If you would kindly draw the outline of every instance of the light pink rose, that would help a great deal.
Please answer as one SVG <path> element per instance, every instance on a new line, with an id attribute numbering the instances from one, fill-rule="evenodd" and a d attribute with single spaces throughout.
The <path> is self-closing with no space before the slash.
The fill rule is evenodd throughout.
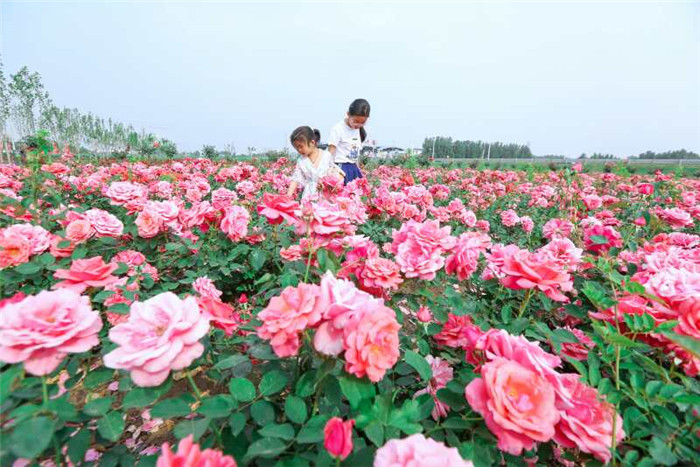
<path id="1" fill-rule="evenodd" d="M 272 298 L 266 308 L 258 314 L 258 318 L 263 323 L 258 329 L 258 336 L 262 339 L 269 340 L 274 352 L 280 357 L 287 357 L 296 355 L 300 346 L 299 334 L 306 329 L 314 326 L 320 322 L 324 308 L 320 294 L 320 286 L 301 283 L 296 287 L 286 287 L 280 295 Z"/>
<path id="2" fill-rule="evenodd" d="M 233 241 L 237 242 L 245 238 L 248 233 L 248 224 L 250 219 L 250 215 L 246 209 L 240 206 L 231 206 L 224 209 L 224 216 L 221 220 L 220 229 Z"/>
<path id="3" fill-rule="evenodd" d="M 491 239 L 487 234 L 476 232 L 467 232 L 460 235 L 454 248 L 451 255 L 447 256 L 445 270 L 449 274 L 456 274 L 459 280 L 465 280 L 473 274 L 477 269 L 480 255 L 488 249 L 491 245 Z"/>
<path id="4" fill-rule="evenodd" d="M 543 442 L 551 440 L 555 433 L 555 426 L 559 421 L 560 415 L 555 405 L 556 394 L 552 385 L 538 374 L 514 361 L 496 357 L 481 368 L 481 377 L 472 381 L 466 388 L 465 393 L 470 406 L 484 417 L 487 427 L 498 438 L 498 448 L 512 455 L 521 455 L 523 450 L 532 450 L 537 442 Z"/>
<path id="5" fill-rule="evenodd" d="M 543 236 L 548 239 L 559 238 L 568 238 L 573 230 L 573 224 L 567 220 L 554 218 L 556 219 L 551 219 L 545 223 L 542 230 L 543 232 Z"/>
<path id="6" fill-rule="evenodd" d="M 84 213 L 85 217 L 91 224 L 98 236 L 113 237 L 118 237 L 122 235 L 124 227 L 122 222 L 115 216 L 106 211 L 99 209 L 90 209 Z"/>
<path id="7" fill-rule="evenodd" d="M 79 244 L 85 242 L 94 236 L 95 230 L 91 222 L 85 219 L 76 219 L 69 223 L 66 228 L 66 238 L 75 244 Z"/>
<path id="8" fill-rule="evenodd" d="M 657 211 L 657 215 L 674 229 L 679 229 L 692 226 L 694 222 L 691 215 L 686 211 L 680 208 L 670 208 L 668 209 L 660 209 Z"/>
<path id="9" fill-rule="evenodd" d="M 512 227 L 516 225 L 520 222 L 520 218 L 516 212 L 511 209 L 507 209 L 509 210 L 502 211 L 500 214 L 501 221 L 504 226 L 508 227 Z"/>
<path id="10" fill-rule="evenodd" d="M 221 187 L 211 192 L 211 197 L 212 201 L 212 205 L 215 209 L 219 210 L 223 210 L 227 207 L 231 206 L 238 198 L 236 192 L 223 187 Z"/>
<path id="11" fill-rule="evenodd" d="M 445 259 L 442 254 L 451 250 L 455 245 L 456 239 L 450 235 L 451 228 L 447 226 L 440 229 L 438 221 L 428 221 L 421 223 L 411 220 L 401 226 L 401 230 L 392 232 L 393 241 L 390 248 L 392 253 L 396 254 L 396 262 L 401 267 L 401 271 L 409 278 L 418 277 L 425 280 L 430 280 L 434 279 L 438 270 L 442 268 L 445 263 Z"/>
<path id="12" fill-rule="evenodd" d="M 217 289 L 213 281 L 207 277 L 203 276 L 196 279 L 193 283 L 193 288 L 200 296 L 204 297 L 208 297 L 218 299 L 221 297 L 222 293 L 221 291 Z"/>
<path id="13" fill-rule="evenodd" d="M 91 258 L 74 260 L 71 264 L 70 269 L 59 269 L 54 274 L 54 278 L 64 280 L 54 285 L 52 289 L 63 288 L 67 288 L 75 291 L 81 293 L 90 287 L 104 287 L 116 283 L 119 279 L 111 273 L 118 269 L 118 265 L 113 263 L 105 263 L 102 257 L 96 256 Z"/>
<path id="14" fill-rule="evenodd" d="M 166 380 L 171 371 L 187 368 L 197 358 L 202 355 L 205 347 L 198 341 L 209 332 L 208 319 L 202 314 L 194 297 L 181 299 L 171 292 L 164 292 L 143 302 L 134 302 L 131 306 L 128 322 L 113 326 L 109 333 L 109 338 L 120 346 L 104 356 L 105 367 L 130 371 L 130 375 L 135 384 L 143 387 L 158 386 Z"/>
<path id="15" fill-rule="evenodd" d="M 417 397 L 423 394 L 430 394 L 433 398 L 435 405 L 432 411 L 432 418 L 437 421 L 441 417 L 446 417 L 449 407 L 437 398 L 437 391 L 445 387 L 449 381 L 453 380 L 453 370 L 447 361 L 429 355 L 424 358 L 430 365 L 432 372 L 432 377 L 427 387 L 416 392 L 413 397 Z"/>
<path id="16" fill-rule="evenodd" d="M 522 228 L 524 232 L 529 233 L 533 230 L 534 226 L 534 221 L 528 216 L 522 216 L 520 219 L 520 223 Z"/>
<path id="17" fill-rule="evenodd" d="M 51 235 L 47 230 L 40 226 L 24 223 L 26 224 L 15 224 L 6 228 L 3 232 L 10 235 L 15 234 L 22 236 L 27 239 L 30 247 L 30 255 L 35 255 L 40 254 L 49 249 L 51 242 Z"/>
<path id="18" fill-rule="evenodd" d="M 138 231 L 138 235 L 143 238 L 151 238 L 156 236 L 162 229 L 164 225 L 164 220 L 157 212 L 150 210 L 143 210 L 138 215 L 135 221 Z"/>
<path id="19" fill-rule="evenodd" d="M 92 310 L 88 298 L 70 290 L 58 290 L 56 291 L 43 291 L 36 295 L 27 297 L 18 302 L 7 304 L 0 309 L 0 360 L 7 363 L 23 363 L 27 372 L 37 376 L 48 375 L 56 369 L 68 353 L 82 353 L 99 344 L 98 333 L 103 325 L 97 312 Z"/>
<path id="20" fill-rule="evenodd" d="M 173 454 L 167 442 L 163 444 L 161 453 L 156 462 L 156 467 L 238 467 L 233 457 L 223 454 L 220 450 L 209 449 L 201 450 L 200 446 L 193 441 L 193 435 L 190 435 L 180 441 L 177 452 Z"/>
<path id="21" fill-rule="evenodd" d="M 393 439 L 377 450 L 374 461 L 374 467 L 433 467 L 473 467 L 472 462 L 463 460 L 456 448 L 449 448 L 442 443 L 426 437 L 422 434 L 415 434 L 403 439 Z"/>
<path id="22" fill-rule="evenodd" d="M 125 205 L 137 201 L 141 201 L 145 202 L 148 192 L 148 188 L 140 184 L 128 182 L 114 182 L 105 190 L 104 194 L 109 197 L 112 205 Z"/>
<path id="23" fill-rule="evenodd" d="M 611 458 L 611 452 L 613 428 L 613 417 L 616 417 L 616 444 L 620 443 L 624 438 L 623 420 L 615 411 L 614 407 L 609 403 L 602 400 L 597 390 L 580 382 L 578 374 L 561 375 L 570 394 L 573 406 L 560 408 L 560 421 L 556 427 L 555 442 L 567 448 L 577 448 L 584 452 L 592 454 L 603 463 L 608 463 Z"/>

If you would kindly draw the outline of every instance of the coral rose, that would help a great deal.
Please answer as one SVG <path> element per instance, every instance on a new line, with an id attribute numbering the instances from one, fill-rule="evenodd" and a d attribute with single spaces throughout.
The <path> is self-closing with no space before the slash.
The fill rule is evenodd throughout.
<path id="1" fill-rule="evenodd" d="M 380 381 L 384 375 L 396 362 L 399 356 L 399 338 L 398 333 L 400 326 L 393 315 L 385 313 L 368 312 L 355 328 L 345 333 L 344 338 L 345 357 L 346 361 L 345 370 L 360 378 L 367 375 L 371 381 L 376 382 Z"/>
<path id="2" fill-rule="evenodd" d="M 96 256 L 91 258 L 74 260 L 71 264 L 70 269 L 59 269 L 54 274 L 55 278 L 64 280 L 54 285 L 52 289 L 63 288 L 68 288 L 80 293 L 84 291 L 89 287 L 104 287 L 116 283 L 119 279 L 111 273 L 118 269 L 118 265 L 113 263 L 105 263 L 102 257 Z"/>

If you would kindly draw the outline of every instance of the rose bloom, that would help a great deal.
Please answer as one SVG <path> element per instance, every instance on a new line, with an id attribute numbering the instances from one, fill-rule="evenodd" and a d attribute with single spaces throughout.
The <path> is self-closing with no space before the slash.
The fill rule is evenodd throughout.
<path id="1" fill-rule="evenodd" d="M 212 201 L 211 203 L 214 208 L 218 210 L 222 210 L 231 205 L 239 198 L 236 192 L 223 187 L 213 190 L 211 196 Z"/>
<path id="2" fill-rule="evenodd" d="M 308 233 L 315 236 L 326 237 L 337 235 L 350 235 L 354 233 L 354 228 L 351 223 L 348 213 L 342 210 L 338 204 L 323 200 L 315 203 L 305 202 L 299 211 L 294 212 L 297 218 L 296 225 L 296 231 L 298 235 L 305 235 Z"/>
<path id="3" fill-rule="evenodd" d="M 139 236 L 143 238 L 151 238 L 156 236 L 161 230 L 164 224 L 164 220 L 159 214 L 154 211 L 145 209 L 139 213 L 135 221 Z"/>
<path id="4" fill-rule="evenodd" d="M 81 293 L 90 287 L 105 287 L 118 281 L 117 277 L 111 274 L 118 268 L 118 264 L 109 263 L 105 263 L 102 257 L 96 256 L 88 259 L 83 259 L 73 260 L 69 269 L 59 269 L 54 274 L 54 278 L 64 280 L 54 285 L 52 289 L 67 288 L 75 291 Z"/>
<path id="5" fill-rule="evenodd" d="M 578 343 L 565 342 L 561 344 L 561 354 L 576 360 L 586 360 L 588 355 L 589 349 L 593 348 L 595 344 L 584 332 L 578 329 L 565 326 L 564 329 L 572 333 L 578 339 Z"/>
<path id="6" fill-rule="evenodd" d="M 544 378 L 516 362 L 502 358 L 496 358 L 482 366 L 481 378 L 473 380 L 466 388 L 465 394 L 470 406 L 484 417 L 487 427 L 498 439 L 498 448 L 512 455 L 521 455 L 523 450 L 530 450 L 535 447 L 535 443 L 549 441 L 555 435 L 555 426 L 561 417 L 555 406 L 556 395 L 553 386 Z"/>
<path id="7" fill-rule="evenodd" d="M 339 417 L 332 417 L 326 424 L 324 428 L 324 447 L 331 457 L 338 459 L 343 460 L 351 453 L 353 448 L 352 431 L 355 421 L 349 420 L 345 422 Z"/>
<path id="8" fill-rule="evenodd" d="M 503 250 L 503 264 L 500 268 L 500 272 L 505 275 L 501 279 L 501 283 L 506 287 L 517 290 L 522 289 L 537 289 L 555 301 L 565 302 L 569 299 L 561 293 L 573 290 L 573 281 L 568 273 L 546 255 L 534 253 L 521 249 L 515 245 L 508 245 Z"/>
<path id="9" fill-rule="evenodd" d="M 551 239 L 559 237 L 562 238 L 568 238 L 573 230 L 573 224 L 567 220 L 561 219 L 551 219 L 545 223 L 542 230 L 543 232 L 543 236 L 548 239 Z"/>
<path id="10" fill-rule="evenodd" d="M 286 261 L 292 262 L 300 260 L 302 257 L 301 245 L 292 245 L 289 247 L 280 249 L 280 256 Z"/>
<path id="11" fill-rule="evenodd" d="M 554 261 L 564 268 L 575 271 L 580 267 L 583 250 L 576 247 L 574 243 L 567 238 L 554 238 L 549 243 L 537 250 L 537 253 L 544 254 L 548 256 Z"/>
<path id="12" fill-rule="evenodd" d="M 43 291 L 36 295 L 25 297 L 21 301 L 7 304 L 0 309 L 0 361 L 7 363 L 23 363 L 27 372 L 36 376 L 48 375 L 56 369 L 68 353 L 82 353 L 99 344 L 98 334 L 103 325 L 98 312 L 92 310 L 88 298 L 70 290 L 58 290 L 56 291 Z"/>
<path id="13" fill-rule="evenodd" d="M 115 216 L 106 211 L 99 209 L 90 209 L 84 213 L 85 217 L 91 224 L 98 236 L 114 237 L 118 237 L 122 235 L 124 226 L 122 222 Z"/>
<path id="14" fill-rule="evenodd" d="M 200 296 L 218 299 L 222 296 L 222 292 L 216 288 L 215 284 L 207 276 L 203 276 L 196 279 L 193 283 L 193 288 Z"/>
<path id="15" fill-rule="evenodd" d="M 500 215 L 501 221 L 504 226 L 509 227 L 513 227 L 519 223 L 520 219 L 517 213 L 513 209 L 509 209 L 501 212 Z"/>
<path id="16" fill-rule="evenodd" d="M 524 232 L 528 233 L 532 231 L 534 227 L 534 221 L 528 216 L 524 216 L 520 218 L 520 222 Z"/>
<path id="17" fill-rule="evenodd" d="M 700 271 L 696 272 L 684 268 L 668 267 L 651 276 L 644 286 L 648 292 L 665 300 L 674 310 L 682 303 L 697 297 L 700 293 Z"/>
<path id="18" fill-rule="evenodd" d="M 654 193 L 654 185 L 650 183 L 640 183 L 636 185 L 637 192 L 640 194 L 646 195 L 650 195 Z"/>
<path id="19" fill-rule="evenodd" d="M 24 223 L 26 224 L 14 224 L 1 231 L 7 234 L 16 234 L 22 236 L 27 239 L 30 249 L 30 254 L 34 255 L 42 253 L 49 249 L 51 240 L 51 235 L 47 230 L 40 226 Z"/>
<path id="20" fill-rule="evenodd" d="M 613 428 L 613 417 L 616 417 L 616 445 L 624 439 L 623 421 L 610 403 L 601 400 L 597 390 L 580 382 L 578 374 L 566 374 L 562 376 L 574 406 L 560 408 L 560 422 L 556 427 L 555 442 L 567 448 L 577 448 L 584 452 L 592 454 L 603 463 L 608 463 L 611 458 L 611 451 Z"/>
<path id="21" fill-rule="evenodd" d="M 156 462 L 156 467 L 238 467 L 233 457 L 223 454 L 220 450 L 209 449 L 201 450 L 200 446 L 193 441 L 193 435 L 189 435 L 180 441 L 177 452 L 173 454 L 167 442 L 162 445 L 162 451 Z"/>
<path id="22" fill-rule="evenodd" d="M 284 194 L 276 195 L 265 191 L 261 202 L 257 207 L 258 214 L 265 217 L 272 225 L 280 224 L 284 221 L 293 226 L 296 222 L 295 211 L 299 210 L 299 204 L 294 200 L 288 197 Z"/>
<path id="23" fill-rule="evenodd" d="M 432 411 L 432 416 L 434 420 L 438 421 L 440 417 L 446 417 L 449 407 L 437 398 L 436 394 L 438 390 L 444 388 L 453 378 L 453 369 L 446 360 L 429 355 L 424 358 L 430 364 L 432 372 L 432 377 L 427 387 L 416 392 L 413 397 L 417 397 L 423 394 L 430 394 L 433 398 L 435 405 Z"/>
<path id="24" fill-rule="evenodd" d="M 675 332 L 693 337 L 700 340 L 700 297 L 696 296 L 678 305 L 679 318 L 679 322 L 675 329 Z"/>
<path id="25" fill-rule="evenodd" d="M 141 253 L 137 251 L 133 250 L 121 250 L 109 261 L 116 264 L 120 263 L 124 263 L 128 266 L 129 270 L 128 274 L 131 276 L 136 267 L 143 265 L 146 261 L 145 256 Z"/>
<path id="26" fill-rule="evenodd" d="M 232 241 L 236 242 L 245 238 L 248 233 L 248 224 L 250 219 L 250 215 L 246 209 L 240 206 L 232 206 L 225 208 L 223 218 L 221 219 L 220 228 Z"/>
<path id="27" fill-rule="evenodd" d="M 475 232 L 467 232 L 462 234 L 458 237 L 456 245 L 453 249 L 451 255 L 446 258 L 445 271 L 449 274 L 457 274 L 458 280 L 464 280 L 471 276 L 477 270 L 479 257 L 484 252 L 491 246 L 491 239 L 487 234 Z"/>
<path id="28" fill-rule="evenodd" d="M 77 219 L 70 222 L 66 228 L 66 238 L 70 240 L 72 243 L 77 244 L 82 243 L 90 239 L 96 233 L 90 221 L 83 219 Z"/>
<path id="29" fill-rule="evenodd" d="M 360 274 L 360 287 L 369 292 L 381 296 L 386 289 L 397 290 L 399 286 L 403 281 L 400 275 L 399 266 L 391 260 L 377 257 L 368 259 L 365 263 Z"/>
<path id="30" fill-rule="evenodd" d="M 137 386 L 146 387 L 158 386 L 166 380 L 171 371 L 187 368 L 197 358 L 203 354 L 204 346 L 198 341 L 209 332 L 209 320 L 202 314 L 194 297 L 181 299 L 171 292 L 164 292 L 143 302 L 134 302 L 131 307 L 128 321 L 113 327 L 109 333 L 109 338 L 119 347 L 104 356 L 104 365 L 108 368 L 129 370 L 131 378 Z"/>
<path id="31" fill-rule="evenodd" d="M 681 229 L 687 227 L 692 226 L 694 222 L 691 215 L 686 211 L 680 208 L 671 208 L 667 209 L 661 209 L 657 211 L 657 215 L 674 229 Z"/>
<path id="32" fill-rule="evenodd" d="M 218 328 L 223 330 L 227 336 L 231 336 L 239 327 L 243 322 L 232 306 L 219 300 L 219 299 L 212 296 L 205 296 L 195 298 L 204 316 L 208 318 L 213 325 Z"/>
<path id="33" fill-rule="evenodd" d="M 63 258 L 71 256 L 71 255 L 74 250 L 76 245 L 69 240 L 56 235 L 53 235 L 51 242 L 50 251 L 51 255 L 57 258 Z M 58 246 L 64 242 L 67 242 L 67 245 L 62 247 Z"/>
<path id="34" fill-rule="evenodd" d="M 470 340 L 469 336 L 477 336 L 482 333 L 473 323 L 471 317 L 467 315 L 458 316 L 449 312 L 448 318 L 441 331 L 433 337 L 439 345 L 455 348 L 460 348 L 469 344 Z"/>
<path id="35" fill-rule="evenodd" d="M 392 232 L 393 241 L 391 245 L 391 252 L 395 254 L 397 263 L 406 277 L 411 278 L 418 277 L 425 280 L 430 280 L 434 279 L 438 270 L 442 268 L 445 263 L 445 259 L 441 254 L 452 249 L 456 243 L 456 239 L 450 235 L 451 228 L 447 226 L 440 229 L 438 221 L 428 221 L 421 223 L 411 220 L 401 226 L 401 230 Z"/>
<path id="36" fill-rule="evenodd" d="M 611 248 L 621 248 L 623 243 L 621 235 L 611 226 L 594 225 L 584 230 L 584 243 L 587 250 L 596 253 L 600 253 L 608 250 Z M 601 237 L 605 237 L 607 243 L 599 243 L 595 242 L 590 238 L 594 236 Z"/>
<path id="37" fill-rule="evenodd" d="M 422 434 L 415 434 L 403 439 L 392 439 L 376 451 L 373 467 L 473 467 L 472 462 L 463 460 L 456 448 L 449 448 L 442 443 L 426 437 Z"/>
<path id="38" fill-rule="evenodd" d="M 28 261 L 31 249 L 30 244 L 25 237 L 15 234 L 5 234 L 4 232 L 0 234 L 0 268 L 5 268 L 19 265 Z"/>
<path id="39" fill-rule="evenodd" d="M 398 333 L 400 326 L 393 315 L 386 313 L 367 313 L 355 328 L 345 333 L 344 339 L 345 357 L 346 361 L 345 370 L 359 378 L 366 376 L 373 382 L 379 382 L 384 376 L 385 372 L 395 364 L 399 357 L 399 338 Z"/>
<path id="40" fill-rule="evenodd" d="M 112 205 L 124 205 L 139 199 L 145 199 L 147 195 L 148 191 L 146 187 L 140 184 L 128 182 L 114 182 L 105 190 L 104 194 L 109 197 Z"/>
<path id="41" fill-rule="evenodd" d="M 296 355 L 300 346 L 299 334 L 306 329 L 314 326 L 320 322 L 324 308 L 320 293 L 319 286 L 311 284 L 300 283 L 297 287 L 286 287 L 279 296 L 272 297 L 266 308 L 258 314 L 258 319 L 262 321 L 262 325 L 258 329 L 258 336 L 262 339 L 269 340 L 275 354 L 280 357 L 287 357 Z"/>

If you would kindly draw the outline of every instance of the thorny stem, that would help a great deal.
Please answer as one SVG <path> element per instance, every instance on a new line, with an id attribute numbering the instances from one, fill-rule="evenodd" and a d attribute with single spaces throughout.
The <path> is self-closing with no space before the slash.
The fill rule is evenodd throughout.
<path id="1" fill-rule="evenodd" d="M 533 289 L 528 289 L 519 309 L 518 316 L 519 319 L 523 314 L 525 310 L 533 292 Z"/>
<path id="2" fill-rule="evenodd" d="M 195 395 L 198 401 L 200 401 L 202 397 L 201 393 L 194 380 L 192 376 L 190 371 L 187 371 L 186 373 L 189 381 L 195 393 Z"/>

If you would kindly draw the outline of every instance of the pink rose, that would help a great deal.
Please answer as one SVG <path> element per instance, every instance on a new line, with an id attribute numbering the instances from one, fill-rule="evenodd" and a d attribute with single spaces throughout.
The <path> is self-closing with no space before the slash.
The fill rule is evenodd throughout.
<path id="1" fill-rule="evenodd" d="M 223 330 L 227 336 L 230 336 L 238 329 L 242 322 L 234 307 L 221 301 L 217 298 L 210 296 L 196 297 L 196 300 L 204 316 L 208 318 L 213 326 Z"/>
<path id="2" fill-rule="evenodd" d="M 344 338 L 345 357 L 346 361 L 345 370 L 360 378 L 367 375 L 372 382 L 379 382 L 384 376 L 385 372 L 395 364 L 399 357 L 399 338 L 398 333 L 400 326 L 396 321 L 395 317 L 387 313 L 367 313 L 355 328 L 345 333 Z"/>
<path id="3" fill-rule="evenodd" d="M 502 275 L 501 282 L 504 286 L 515 290 L 524 289 L 537 289 L 553 300 L 564 302 L 568 301 L 567 297 L 561 293 L 573 290 L 573 281 L 570 275 L 547 255 L 532 253 L 526 250 L 521 250 L 517 245 L 507 245 L 502 252 L 503 265 L 499 268 Z"/>
<path id="4" fill-rule="evenodd" d="M 332 417 L 326 424 L 324 430 L 324 447 L 331 457 L 343 460 L 352 452 L 353 446 L 352 431 L 355 421 L 353 420 L 344 421 L 338 417 Z"/>
<path id="5" fill-rule="evenodd" d="M 680 208 L 671 208 L 667 209 L 660 209 L 657 211 L 657 215 L 674 229 L 681 229 L 687 227 L 692 226 L 694 222 L 691 215 L 686 211 Z"/>
<path id="6" fill-rule="evenodd" d="M 491 245 L 491 239 L 487 234 L 476 232 L 467 232 L 460 235 L 457 240 L 457 243 L 453 250 L 451 255 L 447 257 L 446 261 L 445 270 L 448 274 L 456 274 L 459 280 L 465 280 L 473 274 L 477 269 L 480 255 L 488 249 Z"/>
<path id="7" fill-rule="evenodd" d="M 416 314 L 417 320 L 424 323 L 428 323 L 433 320 L 433 316 L 431 310 L 426 306 L 420 306 L 418 311 Z"/>
<path id="8" fill-rule="evenodd" d="M 258 314 L 258 318 L 263 323 L 258 329 L 258 336 L 262 339 L 269 340 L 274 352 L 280 357 L 289 357 L 297 354 L 300 344 L 298 335 L 306 329 L 314 326 L 320 322 L 325 307 L 321 299 L 319 286 L 301 283 L 296 288 L 291 286 L 284 289 L 280 295 L 272 298 L 266 308 Z"/>
<path id="9" fill-rule="evenodd" d="M 77 244 L 82 243 L 90 239 L 96 233 L 92 225 L 88 220 L 82 219 L 76 219 L 69 223 L 66 229 L 66 238 L 70 240 L 72 243 Z"/>
<path id="10" fill-rule="evenodd" d="M 449 448 L 442 443 L 426 437 L 422 434 L 415 434 L 403 439 L 393 439 L 377 450 L 374 461 L 374 467 L 417 467 L 421 466 L 430 467 L 434 466 L 445 467 L 473 467 L 472 462 L 463 460 L 456 448 Z"/>
<path id="11" fill-rule="evenodd" d="M 611 226 L 594 225 L 584 230 L 584 241 L 586 249 L 595 253 L 600 253 L 608 250 L 611 248 L 621 248 L 623 243 L 621 235 Z"/>
<path id="12" fill-rule="evenodd" d="M 442 330 L 433 337 L 439 345 L 455 348 L 460 348 L 468 345 L 471 341 L 470 337 L 476 338 L 482 334 L 479 328 L 473 324 L 471 317 L 467 315 L 458 316 L 449 312 L 447 321 L 443 326 Z"/>
<path id="13" fill-rule="evenodd" d="M 109 333 L 109 339 L 120 346 L 104 356 L 104 365 L 109 368 L 128 370 L 135 384 L 143 387 L 158 386 L 166 380 L 171 370 L 180 370 L 186 368 L 197 358 L 202 355 L 205 347 L 198 341 L 209 332 L 208 319 L 202 314 L 196 301 L 192 296 L 182 300 L 170 291 L 155 296 L 143 302 L 134 302 L 131 306 L 128 322 L 113 326 Z"/>
<path id="14" fill-rule="evenodd" d="M 177 452 L 173 454 L 167 442 L 162 445 L 162 451 L 156 462 L 156 467 L 238 467 L 233 457 L 223 454 L 220 450 L 209 449 L 201 450 L 200 446 L 193 441 L 193 435 L 190 435 L 180 441 Z"/>
<path id="15" fill-rule="evenodd" d="M 225 208 L 223 217 L 221 220 L 220 228 L 232 241 L 236 242 L 245 238 L 248 233 L 248 225 L 250 218 L 248 211 L 244 208 L 240 206 L 232 206 Z"/>
<path id="16" fill-rule="evenodd" d="M 442 254 L 452 249 L 456 243 L 456 239 L 450 235 L 451 230 L 449 226 L 440 228 L 438 221 L 428 221 L 421 223 L 411 220 L 401 226 L 401 230 L 392 232 L 393 241 L 391 245 L 391 252 L 396 255 L 396 261 L 407 278 L 418 277 L 425 280 L 430 280 L 434 279 L 438 270 L 442 268 L 445 263 L 445 259 Z"/>
<path id="17" fill-rule="evenodd" d="M 523 216 L 520 218 L 521 228 L 522 226 L 524 232 L 529 233 L 533 230 L 534 226 L 534 221 L 528 216 Z"/>
<path id="18" fill-rule="evenodd" d="M 589 211 L 595 210 L 601 207 L 603 203 L 601 198 L 594 194 L 590 194 L 592 195 L 587 195 L 583 197 L 584 204 Z"/>
<path id="19" fill-rule="evenodd" d="M 120 280 L 111 274 L 118 268 L 118 264 L 109 263 L 105 263 L 102 257 L 96 256 L 88 259 L 80 259 L 72 261 L 70 269 L 59 269 L 54 274 L 54 278 L 64 280 L 54 285 L 52 289 L 63 288 L 68 288 L 80 293 L 91 287 L 105 287 Z"/>
<path id="20" fill-rule="evenodd" d="M 138 236 L 145 238 L 151 238 L 156 236 L 160 232 L 164 225 L 164 220 L 159 214 L 151 210 L 143 210 L 138 215 L 135 221 L 138 231 Z"/>
<path id="21" fill-rule="evenodd" d="M 299 210 L 299 204 L 295 201 L 285 195 L 277 195 L 267 192 L 263 194 L 262 202 L 257 207 L 258 214 L 265 217 L 269 223 L 274 225 L 279 224 L 285 221 L 292 226 L 296 223 L 295 211 Z"/>
<path id="22" fill-rule="evenodd" d="M 338 204 L 323 200 L 316 203 L 305 202 L 299 211 L 294 212 L 297 218 L 296 225 L 296 231 L 298 235 L 305 235 L 309 233 L 314 236 L 326 238 L 338 235 L 350 235 L 354 234 L 354 228 L 350 220 L 348 213 L 342 209 Z"/>
<path id="23" fill-rule="evenodd" d="M 222 292 L 216 288 L 215 284 L 208 277 L 204 276 L 196 279 L 192 284 L 194 289 L 200 296 L 204 297 L 208 297 L 216 299 L 220 299 Z"/>
<path id="24" fill-rule="evenodd" d="M 517 213 L 513 209 L 509 209 L 501 212 L 500 215 L 501 221 L 504 226 L 508 227 L 512 227 L 516 225 L 521 221 Z"/>
<path id="25" fill-rule="evenodd" d="M 453 370 L 447 361 L 429 355 L 424 358 L 430 364 L 432 372 L 432 377 L 427 387 L 414 393 L 414 398 L 424 394 L 430 394 L 433 398 L 435 406 L 432 412 L 433 419 L 437 421 L 441 417 L 446 417 L 449 407 L 437 398 L 436 394 L 438 390 L 444 388 L 453 378 Z"/>
<path id="26" fill-rule="evenodd" d="M 51 234 L 41 226 L 29 224 L 14 224 L 3 230 L 4 233 L 9 235 L 16 234 L 22 236 L 28 241 L 30 248 L 30 254 L 34 255 L 42 253 L 49 249 L 51 240 Z"/>
<path id="27" fill-rule="evenodd" d="M 555 442 L 567 448 L 577 448 L 584 452 L 592 454 L 603 463 L 609 463 L 611 456 L 613 417 L 617 418 L 615 436 L 617 445 L 621 442 L 625 435 L 623 428 L 623 421 L 610 403 L 603 401 L 597 390 L 580 382 L 578 374 L 566 374 L 561 376 L 570 394 L 573 405 L 565 408 L 560 408 L 560 421 L 556 427 Z"/>
<path id="28" fill-rule="evenodd" d="M 233 191 L 223 187 L 213 190 L 211 196 L 213 209 L 222 210 L 230 206 L 238 199 L 238 195 Z"/>
<path id="29" fill-rule="evenodd" d="M 124 205 L 132 203 L 135 201 L 140 201 L 145 202 L 148 192 L 147 187 L 140 184 L 128 182 L 114 182 L 105 190 L 104 194 L 109 197 L 112 205 Z"/>
<path id="30" fill-rule="evenodd" d="M 534 449 L 535 443 L 549 441 L 555 434 L 555 426 L 561 417 L 555 406 L 555 390 L 547 380 L 516 362 L 502 358 L 496 358 L 482 366 L 481 378 L 473 380 L 466 388 L 465 394 L 470 406 L 484 417 L 487 427 L 498 438 L 498 448 L 512 455 L 521 455 L 522 451 Z"/>
<path id="31" fill-rule="evenodd" d="M 391 260 L 377 257 L 368 259 L 365 263 L 361 271 L 359 279 L 361 288 L 378 296 L 382 296 L 387 289 L 396 290 L 403 281 L 400 275 L 399 266 Z"/>
<path id="32" fill-rule="evenodd" d="M 7 363 L 23 363 L 27 372 L 37 376 L 48 375 L 56 369 L 68 353 L 82 353 L 99 344 L 98 333 L 103 325 L 97 312 L 92 310 L 88 298 L 70 290 L 58 290 L 56 291 L 43 291 L 36 295 L 27 297 L 18 302 L 4 305 L 0 312 L 0 360 Z"/>
<path id="33" fill-rule="evenodd" d="M 122 235 L 124 226 L 122 222 L 115 216 L 106 211 L 99 209 L 90 209 L 84 213 L 85 217 L 91 224 L 98 236 L 105 237 L 118 237 Z"/>
<path id="34" fill-rule="evenodd" d="M 568 238 L 573 230 L 573 224 L 567 220 L 554 218 L 556 219 L 551 219 L 545 223 L 542 230 L 543 232 L 543 236 L 548 239 L 559 238 Z"/>
<path id="35" fill-rule="evenodd" d="M 5 268 L 19 265 L 28 261 L 31 250 L 30 244 L 26 238 L 20 235 L 14 234 L 7 234 L 3 232 L 0 235 L 0 268 Z"/>
<path id="36" fill-rule="evenodd" d="M 638 183 L 636 187 L 638 193 L 641 194 L 646 195 L 650 195 L 654 193 L 654 185 L 650 183 Z"/>

